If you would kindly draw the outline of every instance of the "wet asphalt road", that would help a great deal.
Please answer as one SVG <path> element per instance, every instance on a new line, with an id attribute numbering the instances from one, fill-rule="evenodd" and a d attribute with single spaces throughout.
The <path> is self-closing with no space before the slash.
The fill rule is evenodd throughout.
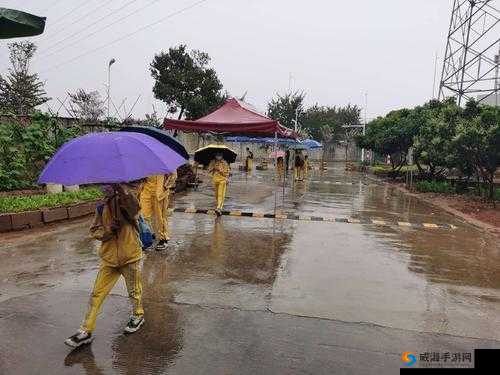
<path id="1" fill-rule="evenodd" d="M 426 352 L 431 351 L 469 352 L 478 347 L 500 347 L 500 246 L 495 239 L 445 213 L 361 174 L 343 171 L 339 164 L 323 175 L 313 171 L 307 183 L 289 184 L 277 192 L 270 172 L 256 172 L 251 176 L 236 172 L 228 189 L 226 209 L 277 212 L 322 216 L 381 219 L 399 221 L 454 224 L 457 230 L 432 229 L 374 225 L 263 219 L 225 216 L 219 219 L 207 215 L 175 213 L 172 219 L 173 240 L 166 252 L 145 254 L 143 280 L 146 323 L 140 332 L 130 336 L 121 333 L 129 312 L 124 283 L 120 282 L 106 302 L 97 322 L 94 344 L 71 353 L 62 341 L 77 328 L 82 318 L 98 265 L 97 245 L 87 237 L 88 219 L 32 231 L 3 235 L 0 244 L 0 374 L 340 374 L 399 373 L 402 351 Z M 205 184 L 197 191 L 177 195 L 175 207 L 212 207 L 213 201 L 212 188 Z"/>

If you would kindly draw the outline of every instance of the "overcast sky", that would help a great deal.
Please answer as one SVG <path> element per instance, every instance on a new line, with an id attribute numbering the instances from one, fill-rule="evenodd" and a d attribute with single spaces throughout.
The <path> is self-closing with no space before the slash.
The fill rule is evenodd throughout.
<path id="1" fill-rule="evenodd" d="M 46 31 L 42 36 L 31 38 L 39 47 L 33 68 L 45 82 L 49 96 L 63 100 L 67 92 L 81 88 L 100 91 L 105 98 L 108 60 L 113 57 L 118 61 L 112 66 L 112 99 L 118 105 L 125 99 L 127 109 L 141 95 L 134 111 L 136 118 L 152 112 L 152 103 L 162 117 L 166 107 L 152 97 L 152 82 L 148 67 L 155 53 L 181 43 L 208 53 L 225 88 L 231 95 L 240 96 L 248 90 L 247 101 L 264 111 L 269 100 L 275 93 L 286 93 L 289 89 L 306 91 L 306 104 L 336 105 L 355 104 L 364 107 L 365 93 L 368 93 L 368 118 L 381 115 L 393 109 L 421 104 L 432 96 L 435 53 L 442 59 L 453 0 L 348 0 L 204 0 L 47 0 L 3 0 L 1 6 L 15 8 L 48 17 Z M 6 41 L 0 41 L 0 71 L 4 73 L 8 65 Z M 126 35 L 161 19 L 165 20 L 130 36 Z M 52 101 L 51 107 L 57 109 L 58 105 Z M 133 16 L 125 17 L 136 10 Z"/>

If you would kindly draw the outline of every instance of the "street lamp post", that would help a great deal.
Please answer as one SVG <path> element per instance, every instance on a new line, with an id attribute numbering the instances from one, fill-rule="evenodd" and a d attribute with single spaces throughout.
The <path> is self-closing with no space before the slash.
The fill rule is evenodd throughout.
<path id="1" fill-rule="evenodd" d="M 365 104 L 364 113 L 363 130 L 363 135 L 367 134 L 366 133 L 367 114 L 368 95 L 368 93 L 365 93 Z M 366 149 L 362 148 L 361 153 L 361 160 L 363 164 L 365 161 L 365 150 Z"/>
<path id="2" fill-rule="evenodd" d="M 116 62 L 115 58 L 111 58 L 109 61 L 108 66 L 108 76 L 107 95 L 107 117 L 109 122 L 110 114 L 110 87 L 111 81 L 110 77 L 111 65 L 115 63 Z"/>

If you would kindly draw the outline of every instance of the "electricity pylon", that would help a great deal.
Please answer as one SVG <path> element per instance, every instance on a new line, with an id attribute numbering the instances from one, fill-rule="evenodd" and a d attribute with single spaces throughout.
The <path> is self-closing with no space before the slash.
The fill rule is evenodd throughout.
<path id="1" fill-rule="evenodd" d="M 450 96 L 456 97 L 459 105 L 472 98 L 481 101 L 498 94 L 500 88 L 498 84 L 498 71 L 499 59 L 495 56 L 500 53 L 500 13 L 495 6 L 495 0 L 454 0 L 446 47 L 445 57 L 443 63 L 439 94 L 440 100 Z"/>

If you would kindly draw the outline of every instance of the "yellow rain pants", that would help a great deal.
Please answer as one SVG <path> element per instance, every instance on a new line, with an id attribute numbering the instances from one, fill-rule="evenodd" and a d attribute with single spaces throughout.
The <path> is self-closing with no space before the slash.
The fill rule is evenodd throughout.
<path id="1" fill-rule="evenodd" d="M 157 175 L 148 177 L 142 188 L 140 195 L 140 200 L 141 212 L 144 218 L 152 228 L 155 234 L 157 240 L 168 240 L 169 236 L 167 224 L 165 218 L 165 199 L 168 195 L 164 185 L 165 180 L 164 175 Z"/>
<path id="2" fill-rule="evenodd" d="M 104 300 L 116 283 L 121 275 L 124 277 L 129 297 L 133 305 L 133 314 L 138 317 L 144 315 L 142 303 L 141 263 L 141 261 L 137 261 L 120 267 L 112 267 L 105 264 L 101 264 L 90 299 L 88 309 L 81 327 L 81 329 L 91 333 L 94 330 L 97 316 Z"/>
<path id="3" fill-rule="evenodd" d="M 246 161 L 247 171 L 249 172 L 253 171 L 253 159 L 247 157 Z"/>

